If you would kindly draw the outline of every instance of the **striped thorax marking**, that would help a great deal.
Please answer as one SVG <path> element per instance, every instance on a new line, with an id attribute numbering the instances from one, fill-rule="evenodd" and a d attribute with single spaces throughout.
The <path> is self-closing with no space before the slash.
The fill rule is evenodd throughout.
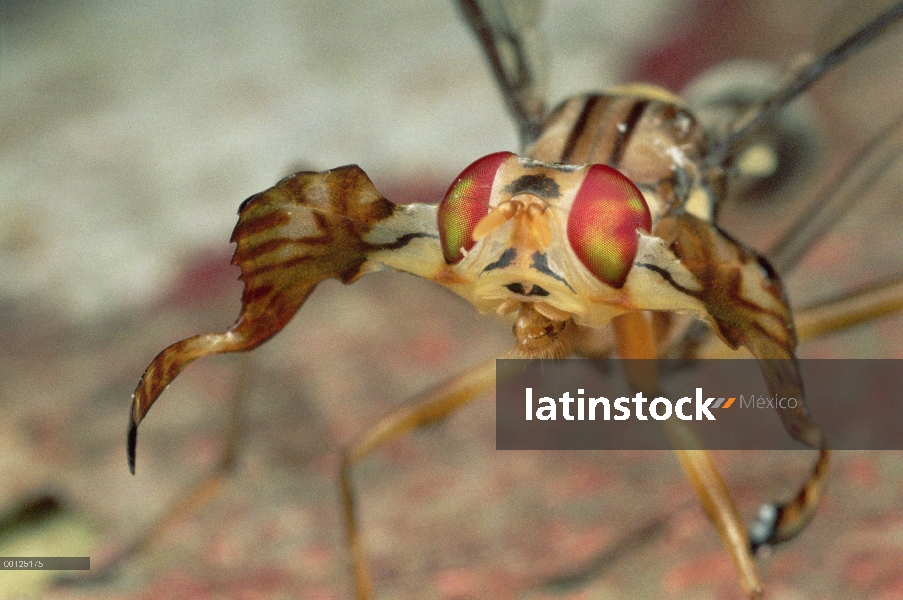
<path id="1" fill-rule="evenodd" d="M 590 94 L 573 97 L 557 107 L 547 119 L 540 137 L 527 150 L 528 155 L 543 162 L 571 164 L 604 164 L 613 167 L 628 177 L 645 193 L 655 220 L 671 207 L 684 206 L 695 194 L 711 195 L 706 191 L 710 186 L 702 178 L 699 167 L 706 142 L 702 128 L 691 114 L 681 106 L 677 98 L 668 92 L 652 86 L 625 86 L 607 94 Z M 696 214 L 709 221 L 711 214 Z"/>

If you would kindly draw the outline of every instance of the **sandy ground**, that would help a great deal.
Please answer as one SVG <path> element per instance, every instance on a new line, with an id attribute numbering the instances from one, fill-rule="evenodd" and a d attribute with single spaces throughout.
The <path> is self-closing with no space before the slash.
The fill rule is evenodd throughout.
<path id="1" fill-rule="evenodd" d="M 220 494 L 175 525 L 102 584 L 49 588 L 48 573 L 0 573 L 0 598 L 108 599 L 209 598 L 351 598 L 335 478 L 338 449 L 380 415 L 468 366 L 509 350 L 509 327 L 482 316 L 444 290 L 403 275 L 379 275 L 349 286 L 325 282 L 281 336 L 246 358 L 224 357 L 198 362 L 177 379 L 141 427 L 137 476 L 128 475 L 124 446 L 129 399 L 142 370 L 161 348 L 186 336 L 228 327 L 237 313 L 240 292 L 228 242 L 238 203 L 294 170 L 359 163 L 387 197 L 397 201 L 436 201 L 459 170 L 481 154 L 516 147 L 516 137 L 474 42 L 449 6 L 440 2 L 322 3 L 280 1 L 262 7 L 244 3 L 90 2 L 0 3 L 0 511 L 6 514 L 38 494 L 52 494 L 65 509 L 41 525 L 0 534 L 0 556 L 82 555 L 98 563 L 109 549 L 132 538 L 213 465 L 221 451 L 228 403 L 242 388 L 246 413 L 237 469 Z M 356 470 L 364 530 L 379 598 L 740 598 L 733 567 L 669 453 L 496 452 L 493 399 L 487 397 L 440 425 L 375 454 Z M 857 10 L 833 12 L 821 2 L 753 2 L 741 10 L 701 1 L 689 7 L 663 0 L 633 4 L 550 1 L 543 23 L 550 55 L 550 95 L 553 99 L 639 77 L 679 89 L 705 67 L 739 56 L 789 63 L 801 49 L 824 46 L 835 24 L 856 21 Z M 852 451 L 838 455 L 822 511 L 803 536 L 761 563 L 770 598 L 903 598 L 903 454 Z M 799 307 L 849 285 L 900 271 L 900 167 L 787 280 L 792 303 Z M 851 153 L 900 112 L 899 34 L 829 78 L 812 94 L 827 148 L 812 189 L 832 177 Z M 789 495 L 808 467 L 811 453 L 721 452 L 716 455 L 747 519 L 761 502 Z M 902 357 L 903 321 L 896 317 L 801 347 L 803 356 L 847 358 Z M 725 226 L 750 244 L 764 248 L 799 203 L 786 202 L 731 210 Z M 596 564 L 577 586 L 555 586 L 554 579 Z"/>

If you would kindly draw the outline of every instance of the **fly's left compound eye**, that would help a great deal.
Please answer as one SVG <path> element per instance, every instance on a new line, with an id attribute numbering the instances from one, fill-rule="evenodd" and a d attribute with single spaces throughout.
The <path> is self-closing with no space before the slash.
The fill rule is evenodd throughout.
<path id="1" fill-rule="evenodd" d="M 438 226 L 444 258 L 448 264 L 455 264 L 464 258 L 462 250 L 467 251 L 474 246 L 473 232 L 480 220 L 488 214 L 491 191 L 496 174 L 501 164 L 514 154 L 508 152 L 499 152 L 479 159 L 466 168 L 456 179 L 447 192 L 438 209 Z"/>
<path id="2" fill-rule="evenodd" d="M 589 170 L 575 198 L 568 218 L 567 233 L 570 246 L 584 266 L 599 280 L 617 289 L 623 285 L 636 255 L 638 243 L 637 230 L 651 231 L 651 215 L 641 192 L 629 179 L 613 168 L 603 165 L 593 165 Z"/>

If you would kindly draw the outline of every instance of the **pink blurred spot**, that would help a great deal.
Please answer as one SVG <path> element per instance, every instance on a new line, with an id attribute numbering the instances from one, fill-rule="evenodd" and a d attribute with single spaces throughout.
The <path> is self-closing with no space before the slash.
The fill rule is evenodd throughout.
<path id="1" fill-rule="evenodd" d="M 736 580 L 734 565 L 726 552 L 721 550 L 709 552 L 691 561 L 671 569 L 665 576 L 662 585 L 668 597 L 685 592 L 686 590 L 708 586 L 713 582 L 726 581 L 732 579 Z M 739 581 L 736 586 L 739 588 Z"/>
<path id="2" fill-rule="evenodd" d="M 149 588 L 145 590 L 141 598 L 148 600 L 203 600 L 214 597 L 208 584 L 183 572 L 173 572 L 164 575 L 154 582 Z"/>
<path id="3" fill-rule="evenodd" d="M 435 204 L 441 201 L 453 179 L 444 182 L 433 178 L 425 178 L 419 179 L 411 178 L 392 181 L 378 186 L 379 191 L 388 199 L 397 204 L 424 203 Z M 461 165 L 462 169 L 468 165 Z"/>
<path id="4" fill-rule="evenodd" d="M 433 575 L 434 584 L 442 597 L 450 599 L 457 598 L 475 598 L 480 597 L 478 581 L 478 574 L 473 571 L 464 569 L 445 569 Z"/>
<path id="5" fill-rule="evenodd" d="M 587 466 L 582 468 L 576 468 L 566 473 L 560 478 L 553 479 L 545 487 L 546 494 L 550 503 L 558 503 L 578 500 L 595 495 L 605 488 L 615 484 L 618 480 L 614 469 L 603 469 L 596 466 Z"/>
<path id="6" fill-rule="evenodd" d="M 227 586 L 229 597 L 242 600 L 264 600 L 274 597 L 274 593 L 289 587 L 292 582 L 292 576 L 282 567 L 265 566 L 249 572 L 245 576 L 230 582 Z"/>
<path id="7" fill-rule="evenodd" d="M 712 0 L 699 0 L 685 9 L 683 20 L 676 30 L 660 44 L 652 47 L 636 60 L 636 65 L 630 72 L 631 79 L 657 84 L 677 93 L 698 74 L 711 66 L 739 55 L 736 48 L 740 34 L 736 25 L 742 22 L 748 22 L 751 16 L 741 3 Z"/>
<path id="8" fill-rule="evenodd" d="M 876 548 L 874 549 L 857 553 L 847 560 L 844 570 L 845 577 L 850 584 L 858 589 L 873 591 L 881 590 L 885 591 L 895 588 L 903 587 L 903 549 Z"/>
<path id="9" fill-rule="evenodd" d="M 857 457 L 849 461 L 843 466 L 842 475 L 853 483 L 862 487 L 871 487 L 879 483 L 881 476 L 878 468 L 873 459 L 866 457 Z"/>
<path id="10" fill-rule="evenodd" d="M 449 361 L 452 349 L 452 340 L 448 335 L 427 332 L 418 334 L 404 347 L 404 353 L 408 360 L 412 360 L 417 366 L 426 367 L 438 367 Z"/>
<path id="11" fill-rule="evenodd" d="M 236 282 L 241 270 L 229 263 L 235 248 L 231 245 L 202 250 L 186 260 L 170 289 L 164 298 L 164 304 L 190 308 L 205 304 L 223 295 L 232 287 L 238 289 L 241 284 Z"/>

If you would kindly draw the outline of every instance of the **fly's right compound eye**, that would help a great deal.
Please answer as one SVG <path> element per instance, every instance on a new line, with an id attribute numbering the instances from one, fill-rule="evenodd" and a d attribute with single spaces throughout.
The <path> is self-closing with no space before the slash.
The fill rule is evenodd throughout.
<path id="1" fill-rule="evenodd" d="M 651 215 L 641 191 L 626 177 L 618 171 L 606 165 L 592 165 L 577 194 L 570 212 L 567 228 L 568 240 L 574 252 L 586 268 L 599 280 L 615 288 L 619 288 L 624 284 L 637 252 L 638 245 L 637 230 L 649 232 L 651 228 Z"/>
<path id="2" fill-rule="evenodd" d="M 438 209 L 438 226 L 443 254 L 447 264 L 455 264 L 464 258 L 464 252 L 471 250 L 474 244 L 473 233 L 480 220 L 488 214 L 491 191 L 498 170 L 502 163 L 514 154 L 507 152 L 499 152 L 480 158 L 469 166 L 457 177 L 448 190 Z"/>

